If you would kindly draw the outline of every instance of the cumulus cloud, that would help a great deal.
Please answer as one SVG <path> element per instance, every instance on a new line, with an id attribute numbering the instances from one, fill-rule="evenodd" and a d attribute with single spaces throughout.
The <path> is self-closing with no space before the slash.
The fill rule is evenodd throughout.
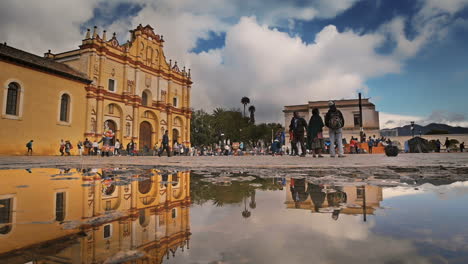
<path id="1" fill-rule="evenodd" d="M 211 102 L 212 106 L 239 105 L 240 96 L 245 95 L 251 98 L 252 103 L 256 105 L 259 115 L 263 120 L 277 121 L 281 118 L 282 105 L 304 103 L 308 100 L 317 100 L 325 98 L 345 98 L 367 88 L 364 82 L 368 78 L 391 72 L 399 72 L 400 64 L 390 57 L 377 54 L 375 48 L 382 44 L 383 37 L 377 34 L 359 35 L 351 31 L 338 32 L 335 26 L 329 25 L 317 34 L 313 44 L 306 44 L 298 37 L 290 37 L 288 34 L 258 23 L 255 17 L 243 17 L 238 24 L 227 30 L 225 47 L 214 52 L 191 54 L 190 60 L 191 66 L 194 70 L 194 80 L 199 87 L 210 87 L 210 93 L 203 95 L 203 101 L 194 100 L 194 107 L 206 106 L 206 101 Z M 202 74 L 197 73 L 198 69 L 202 69 Z"/>

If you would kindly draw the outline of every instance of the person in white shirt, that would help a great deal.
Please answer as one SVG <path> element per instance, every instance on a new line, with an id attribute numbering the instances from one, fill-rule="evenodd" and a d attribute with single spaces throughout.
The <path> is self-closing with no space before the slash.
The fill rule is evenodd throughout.
<path id="1" fill-rule="evenodd" d="M 119 140 L 117 139 L 115 143 L 114 150 L 114 155 L 116 155 L 120 156 L 120 152 L 121 144 Z"/>

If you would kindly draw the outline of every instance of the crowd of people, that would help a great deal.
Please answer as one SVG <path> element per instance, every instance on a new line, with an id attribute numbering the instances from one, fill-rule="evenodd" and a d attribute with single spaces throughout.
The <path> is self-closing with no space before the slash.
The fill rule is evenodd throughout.
<path id="1" fill-rule="evenodd" d="M 77 142 L 76 147 L 79 155 L 98 156 L 120 156 L 124 154 L 129 156 L 146 155 L 160 156 L 166 152 L 167 156 L 225 156 L 236 155 L 241 156 L 246 154 L 251 155 L 288 155 L 305 157 L 308 152 L 314 157 L 323 158 L 324 152 L 329 153 L 331 157 L 344 157 L 344 147 L 347 143 L 343 136 L 344 118 L 340 110 L 338 110 L 334 101 L 328 101 L 329 109 L 325 116 L 325 120 L 322 119 L 318 108 L 314 108 L 309 123 L 295 111 L 289 125 L 291 149 L 286 145 L 286 137 L 283 129 L 279 129 L 275 134 L 270 148 L 264 144 L 247 149 L 242 141 L 236 145 L 224 142 L 214 146 L 188 146 L 174 139 L 172 147 L 166 129 L 159 146 L 156 142 L 152 147 L 144 146 L 139 150 L 133 139 L 127 144 L 125 150 L 123 145 L 119 140 L 114 138 L 114 133 L 110 130 L 106 131 L 101 139 L 92 141 L 87 138 L 83 141 Z M 367 138 L 363 133 L 360 139 L 351 136 L 349 144 L 349 154 L 367 153 L 372 154 L 375 147 L 391 145 L 392 141 L 388 138 L 382 137 L 378 138 L 374 135 Z M 70 140 L 61 140 L 59 144 L 59 152 L 61 156 L 70 156 L 74 147 Z M 30 140 L 26 145 L 28 155 L 32 155 L 34 140 Z M 444 145 L 448 153 L 453 150 L 451 141 L 447 137 Z M 440 152 L 442 144 L 438 138 L 435 142 L 435 152 Z M 323 127 L 328 127 L 329 135 L 329 140 L 325 140 L 323 133 Z M 463 141 L 459 146 L 460 152 L 464 152 L 465 146 Z M 367 150 L 363 149 L 363 144 L 367 144 Z"/>

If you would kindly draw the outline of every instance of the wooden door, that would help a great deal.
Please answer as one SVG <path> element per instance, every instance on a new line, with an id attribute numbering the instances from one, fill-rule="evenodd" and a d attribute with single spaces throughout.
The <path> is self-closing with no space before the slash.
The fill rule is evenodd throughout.
<path id="1" fill-rule="evenodd" d="M 152 129 L 150 123 L 146 121 L 145 121 L 140 124 L 139 137 L 139 143 L 138 148 L 139 150 L 150 149 L 152 148 Z"/>

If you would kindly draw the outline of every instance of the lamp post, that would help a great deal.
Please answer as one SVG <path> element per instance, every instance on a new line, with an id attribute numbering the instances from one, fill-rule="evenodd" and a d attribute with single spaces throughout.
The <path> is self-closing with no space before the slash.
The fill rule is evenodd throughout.
<path id="1" fill-rule="evenodd" d="M 414 128 L 415 122 L 413 121 L 411 121 L 411 130 L 412 136 L 414 139 Z"/>

